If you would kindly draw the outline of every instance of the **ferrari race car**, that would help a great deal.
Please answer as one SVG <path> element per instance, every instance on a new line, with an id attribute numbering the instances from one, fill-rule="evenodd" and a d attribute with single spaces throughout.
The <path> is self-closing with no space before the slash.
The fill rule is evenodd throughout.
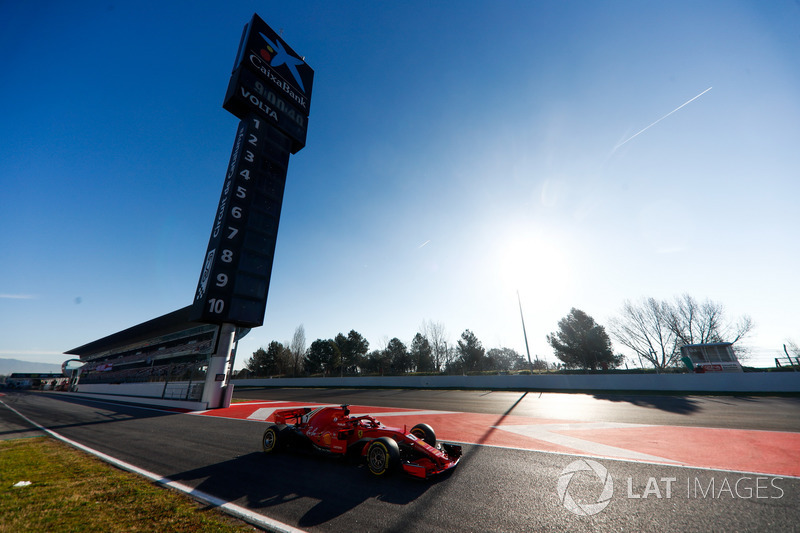
<path id="1" fill-rule="evenodd" d="M 410 430 L 387 427 L 369 415 L 351 417 L 347 404 L 338 407 L 298 408 L 275 411 L 275 423 L 266 428 L 262 438 L 262 450 L 268 454 L 287 449 L 303 449 L 316 451 L 336 456 L 353 456 L 365 461 L 371 473 L 381 476 L 400 469 L 414 477 L 425 478 L 451 470 L 457 465 L 462 454 L 461 446 L 436 442 L 435 432 L 428 424 L 417 424 Z"/>

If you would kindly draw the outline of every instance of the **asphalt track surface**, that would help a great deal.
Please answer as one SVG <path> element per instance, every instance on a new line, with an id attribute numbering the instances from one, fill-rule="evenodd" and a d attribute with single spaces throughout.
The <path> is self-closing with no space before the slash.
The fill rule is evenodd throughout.
<path id="1" fill-rule="evenodd" d="M 53 394 L 9 392 L 0 399 L 0 439 L 37 433 L 7 406 L 58 434 L 137 466 L 297 528 L 313 531 L 546 531 L 797 531 L 800 523 L 800 478 L 794 470 L 800 450 L 799 398 L 743 397 L 598 396 L 466 391 L 345 391 L 284 389 L 237 391 L 236 398 L 249 400 L 242 406 L 233 405 L 227 416 L 218 412 L 183 414 Z M 426 482 L 399 476 L 384 479 L 371 476 L 362 465 L 299 453 L 267 456 L 260 452 L 260 437 L 266 424 L 263 420 L 273 408 L 299 403 L 312 405 L 350 403 L 355 411 L 386 413 L 387 426 L 406 420 L 439 420 L 439 438 L 464 435 L 464 459 L 452 474 Z M 702 458 L 728 455 L 735 440 L 749 437 L 748 470 L 694 468 L 689 461 L 675 458 L 669 428 L 711 436 L 710 440 L 692 440 Z M 554 421 L 562 425 L 552 431 L 568 438 L 555 443 L 513 432 L 513 426 L 553 425 Z M 641 453 L 637 447 L 646 446 L 652 455 L 671 462 L 612 458 L 596 451 L 610 449 Z M 516 443 L 533 443 L 532 447 L 489 444 L 489 439 L 506 433 Z M 600 443 L 600 448 L 569 453 L 564 443 Z M 604 448 L 619 431 L 628 432 L 625 444 Z M 642 437 L 638 433 L 655 427 L 663 433 Z M 780 455 L 788 457 L 784 462 L 768 459 Z M 763 465 L 755 461 L 759 456 L 767 458 Z"/>

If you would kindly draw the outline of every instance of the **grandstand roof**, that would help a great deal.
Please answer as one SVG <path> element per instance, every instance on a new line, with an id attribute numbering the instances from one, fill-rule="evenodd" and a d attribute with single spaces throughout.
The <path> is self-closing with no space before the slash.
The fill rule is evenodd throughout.
<path id="1" fill-rule="evenodd" d="M 189 321 L 192 305 L 183 308 L 131 327 L 65 352 L 67 354 L 82 356 L 87 356 L 97 353 L 120 348 L 135 343 L 196 327 L 205 324 Z"/>

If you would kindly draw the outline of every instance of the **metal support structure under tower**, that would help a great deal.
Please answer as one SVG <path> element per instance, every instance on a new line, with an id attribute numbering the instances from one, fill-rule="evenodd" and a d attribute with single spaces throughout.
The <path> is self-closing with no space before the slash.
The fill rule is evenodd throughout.
<path id="1" fill-rule="evenodd" d="M 217 344 L 217 349 L 210 359 L 207 371 L 205 384 L 201 401 L 207 404 L 208 409 L 229 407 L 231 399 L 231 394 L 227 394 L 229 386 L 230 369 L 233 363 L 236 329 L 235 324 L 225 323 L 220 326 Z"/>

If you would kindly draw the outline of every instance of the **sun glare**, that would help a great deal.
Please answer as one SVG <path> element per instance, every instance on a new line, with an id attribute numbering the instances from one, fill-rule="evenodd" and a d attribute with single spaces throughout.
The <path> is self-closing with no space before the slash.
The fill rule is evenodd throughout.
<path id="1" fill-rule="evenodd" d="M 502 291 L 518 291 L 542 303 L 556 303 L 566 298 L 571 291 L 571 269 L 563 250 L 557 246 L 548 238 L 542 235 L 529 234 L 513 236 L 501 244 L 497 255 L 497 273 Z"/>

